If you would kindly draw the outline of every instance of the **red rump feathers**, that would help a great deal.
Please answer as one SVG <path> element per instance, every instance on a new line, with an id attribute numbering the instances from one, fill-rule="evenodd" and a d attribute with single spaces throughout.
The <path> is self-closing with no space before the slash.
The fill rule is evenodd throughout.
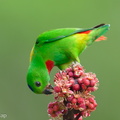
<path id="1" fill-rule="evenodd" d="M 88 34 L 93 30 L 87 30 L 89 31 L 80 32 L 77 34 Z"/>

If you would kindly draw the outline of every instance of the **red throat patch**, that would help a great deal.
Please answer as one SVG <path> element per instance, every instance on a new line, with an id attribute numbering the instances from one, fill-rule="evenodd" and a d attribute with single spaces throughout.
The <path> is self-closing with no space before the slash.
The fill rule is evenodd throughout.
<path id="1" fill-rule="evenodd" d="M 45 63 L 49 73 L 50 73 L 51 70 L 54 66 L 54 62 L 50 60 L 47 60 Z"/>
<path id="2" fill-rule="evenodd" d="M 89 31 L 80 32 L 77 34 L 88 34 L 93 30 L 87 30 Z"/>

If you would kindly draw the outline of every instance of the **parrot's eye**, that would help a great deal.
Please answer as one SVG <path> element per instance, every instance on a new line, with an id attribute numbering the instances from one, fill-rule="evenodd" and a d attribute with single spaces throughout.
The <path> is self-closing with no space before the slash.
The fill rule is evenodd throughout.
<path id="1" fill-rule="evenodd" d="M 36 44 L 40 43 L 38 42 L 40 41 L 36 41 Z"/>
<path id="2" fill-rule="evenodd" d="M 36 84 L 35 85 L 38 87 L 42 86 L 40 85 L 42 84 L 38 81 L 34 83 Z"/>

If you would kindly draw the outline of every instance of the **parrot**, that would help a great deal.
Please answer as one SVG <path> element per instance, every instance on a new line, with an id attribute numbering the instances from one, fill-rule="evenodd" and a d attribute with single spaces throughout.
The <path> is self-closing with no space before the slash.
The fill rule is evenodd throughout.
<path id="1" fill-rule="evenodd" d="M 96 26 L 91 28 L 86 29 L 82 28 L 63 28 L 55 29 L 44 32 L 38 36 L 38 37 L 31 51 L 30 56 L 30 61 L 27 73 L 27 82 L 28 86 L 34 93 L 41 94 L 52 94 L 52 90 L 51 92 L 52 87 L 50 83 L 50 73 L 53 67 L 56 66 L 61 70 L 63 70 L 70 66 L 71 63 L 74 62 L 78 62 L 80 63 L 79 55 L 90 45 L 95 41 L 105 40 L 104 39 L 106 38 L 102 35 L 105 33 L 109 30 L 110 25 L 108 24 L 100 24 Z"/>

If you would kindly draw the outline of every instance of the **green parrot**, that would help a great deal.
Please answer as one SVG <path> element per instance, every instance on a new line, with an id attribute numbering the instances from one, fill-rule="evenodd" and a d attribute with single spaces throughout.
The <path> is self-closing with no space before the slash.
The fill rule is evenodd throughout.
<path id="1" fill-rule="evenodd" d="M 85 50 L 87 46 L 91 45 L 94 41 L 97 41 L 102 40 L 104 38 L 102 35 L 109 29 L 110 25 L 108 24 L 101 24 L 94 27 L 88 29 L 78 28 L 65 28 L 57 29 L 45 32 L 39 35 L 33 48 L 32 49 L 30 56 L 30 63 L 27 74 L 27 82 L 30 89 L 34 92 L 40 94 L 51 94 L 51 86 L 49 82 L 50 82 L 50 75 L 49 77 L 50 72 L 54 66 L 56 66 L 60 69 L 62 70 L 68 67 L 71 63 L 76 61 L 79 62 L 80 62 L 79 57 L 80 54 Z M 102 37 L 102 39 L 101 39 L 101 35 Z"/>

